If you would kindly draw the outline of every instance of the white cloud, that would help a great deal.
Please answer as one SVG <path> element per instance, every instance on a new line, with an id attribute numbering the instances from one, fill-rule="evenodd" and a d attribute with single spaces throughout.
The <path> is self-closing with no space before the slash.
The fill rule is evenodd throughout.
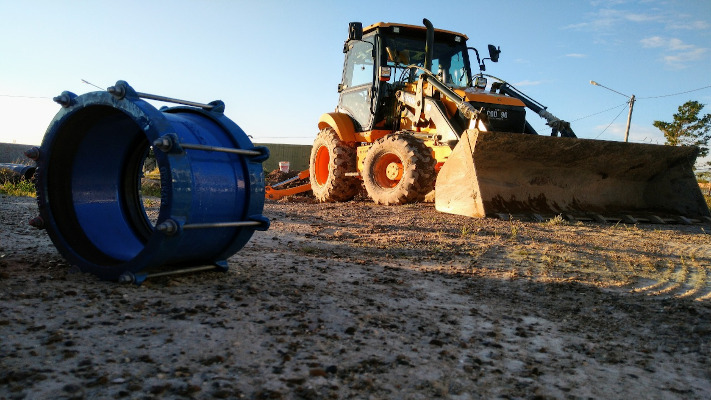
<path id="1" fill-rule="evenodd" d="M 636 22 L 651 22 L 660 20 L 661 18 L 660 16 L 652 15 L 641 14 L 629 13 L 621 13 L 620 17 L 629 21 Z"/>
<path id="2" fill-rule="evenodd" d="M 663 38 L 659 36 L 652 36 L 654 37 L 645 38 L 640 41 L 643 47 L 648 48 L 664 48 L 671 51 L 679 51 L 693 49 L 696 47 L 693 45 L 685 44 L 682 40 L 675 38 Z"/>
<path id="3" fill-rule="evenodd" d="M 668 47 L 672 50 L 676 51 L 694 49 L 696 46 L 688 44 L 684 44 L 680 39 L 673 38 L 668 40 Z"/>
<path id="4" fill-rule="evenodd" d="M 627 1 L 606 1 L 596 2 L 592 1 L 592 6 L 598 9 L 588 14 L 583 22 L 568 24 L 564 29 L 593 31 L 602 34 L 613 34 L 617 31 L 625 31 L 629 29 L 624 27 L 625 22 L 640 23 L 660 23 L 665 29 L 674 30 L 705 30 L 711 28 L 711 23 L 705 20 L 694 19 L 699 15 L 685 14 L 677 11 L 657 8 L 650 5 L 644 12 L 634 12 L 622 9 Z"/>
<path id="5" fill-rule="evenodd" d="M 711 24 L 706 21 L 699 20 L 695 21 L 685 22 L 680 22 L 674 21 L 669 23 L 668 26 L 670 29 L 681 30 L 705 30 L 711 28 Z"/>
<path id="6" fill-rule="evenodd" d="M 637 23 L 648 22 L 653 22 L 662 20 L 662 16 L 650 14 L 636 13 L 607 8 L 603 8 L 592 14 L 587 22 L 583 22 L 567 25 L 564 29 L 583 30 L 589 30 L 596 31 L 601 33 L 609 31 L 621 25 L 624 21 L 628 21 Z"/>
<path id="7" fill-rule="evenodd" d="M 571 24 L 564 27 L 563 28 L 563 29 L 580 30 L 589 26 L 590 26 L 590 23 L 584 22 L 583 23 Z"/>
<path id="8" fill-rule="evenodd" d="M 543 83 L 542 81 L 537 81 L 523 80 L 525 81 L 521 81 L 514 84 L 516 86 L 535 86 L 539 85 Z"/>
<path id="9" fill-rule="evenodd" d="M 565 57 L 576 58 L 586 58 L 587 56 L 586 54 L 574 53 L 568 53 L 570 54 L 566 54 Z"/>
<path id="10" fill-rule="evenodd" d="M 661 131 L 654 127 L 645 125 L 640 125 L 632 123 L 630 128 L 629 139 L 630 142 L 644 143 L 655 144 L 665 144 L 665 139 Z"/>
<path id="11" fill-rule="evenodd" d="M 624 4 L 630 2 L 627 0 L 593 0 L 589 3 L 594 6 L 608 6 L 606 7 Z"/>
<path id="12" fill-rule="evenodd" d="M 701 59 L 708 49 L 685 43 L 681 40 L 677 38 L 665 38 L 657 36 L 647 38 L 643 38 L 640 42 L 644 48 L 658 48 L 667 53 L 662 58 L 667 65 L 674 68 L 684 68 L 687 62 L 695 61 Z"/>
<path id="13" fill-rule="evenodd" d="M 640 41 L 643 47 L 648 48 L 652 48 L 663 47 L 665 43 L 664 39 L 658 36 L 654 36 L 654 37 L 645 38 Z"/>
<path id="14" fill-rule="evenodd" d="M 705 48 L 694 48 L 693 50 L 685 52 L 680 52 L 675 54 L 664 56 L 663 58 L 668 65 L 675 67 L 683 68 L 687 62 L 694 61 L 701 59 L 704 54 L 709 50 Z"/>

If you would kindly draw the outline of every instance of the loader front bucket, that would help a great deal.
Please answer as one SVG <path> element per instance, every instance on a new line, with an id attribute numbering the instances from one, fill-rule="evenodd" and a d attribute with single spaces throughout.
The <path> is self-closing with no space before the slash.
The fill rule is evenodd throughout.
<path id="1" fill-rule="evenodd" d="M 679 216 L 689 218 L 709 217 L 709 212 L 692 170 L 698 151 L 696 147 L 679 147 L 594 140 L 467 130 L 440 171 L 435 185 L 435 204 L 438 211 L 474 217 L 481 217 L 499 214 L 579 214 L 653 216 Z"/>

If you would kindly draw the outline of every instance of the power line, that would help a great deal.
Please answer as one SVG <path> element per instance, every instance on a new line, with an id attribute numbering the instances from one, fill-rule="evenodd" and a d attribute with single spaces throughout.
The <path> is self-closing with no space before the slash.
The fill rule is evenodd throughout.
<path id="1" fill-rule="evenodd" d="M 656 99 L 659 98 L 670 97 L 684 94 L 698 91 L 706 89 L 711 88 L 711 85 L 710 85 L 686 91 L 671 94 L 655 96 L 644 97 L 636 98 L 636 100 Z M 582 117 L 576 119 L 570 122 L 574 122 L 597 115 L 626 105 L 629 106 L 629 101 L 620 105 L 616 106 Z M 620 111 L 620 112 L 604 130 L 598 135 L 594 138 L 596 139 L 604 133 L 615 121 L 622 113 L 626 107 Z"/>
<path id="2" fill-rule="evenodd" d="M 628 102 L 621 104 L 592 114 L 570 121 L 570 122 L 574 122 L 590 117 L 609 111 L 622 107 L 628 104 Z"/>
<path id="3" fill-rule="evenodd" d="M 625 109 L 626 108 L 622 108 L 622 109 L 620 112 L 601 133 L 597 135 L 594 139 L 596 139 L 602 135 L 615 121 L 622 113 Z"/>
<path id="4" fill-rule="evenodd" d="M 52 99 L 52 97 L 38 96 L 30 96 L 16 95 L 12 95 L 0 94 L 0 97 L 19 98 L 39 99 Z"/>
<path id="5" fill-rule="evenodd" d="M 645 97 L 637 98 L 637 100 L 644 99 L 652 99 L 668 97 L 689 93 L 702 90 L 709 88 L 711 88 L 711 84 L 707 86 L 703 87 L 686 91 L 682 92 L 664 95 L 656 96 Z"/>

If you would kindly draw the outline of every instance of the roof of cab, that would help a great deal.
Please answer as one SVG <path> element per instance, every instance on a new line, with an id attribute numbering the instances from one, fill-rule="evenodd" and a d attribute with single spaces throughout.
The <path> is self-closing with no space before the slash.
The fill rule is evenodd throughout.
<path id="1" fill-rule="evenodd" d="M 386 28 L 395 26 L 400 27 L 407 29 L 412 29 L 417 30 L 426 31 L 426 27 L 422 26 L 410 25 L 406 24 L 394 23 L 378 22 L 364 28 L 362 32 L 367 33 L 373 31 L 378 28 Z M 468 37 L 464 34 L 456 32 L 445 30 L 439 29 L 435 29 L 435 32 L 459 36 L 468 41 Z"/>

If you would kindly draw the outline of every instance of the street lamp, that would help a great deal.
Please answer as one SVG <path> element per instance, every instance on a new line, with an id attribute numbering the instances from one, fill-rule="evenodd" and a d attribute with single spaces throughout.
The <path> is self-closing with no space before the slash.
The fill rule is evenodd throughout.
<path id="1" fill-rule="evenodd" d="M 626 128 L 624 142 L 628 142 L 630 126 L 632 113 L 635 100 L 635 95 L 629 96 L 607 87 L 596 82 L 591 80 L 590 84 L 595 86 L 599 86 L 621 95 L 628 98 L 629 109 Z"/>

